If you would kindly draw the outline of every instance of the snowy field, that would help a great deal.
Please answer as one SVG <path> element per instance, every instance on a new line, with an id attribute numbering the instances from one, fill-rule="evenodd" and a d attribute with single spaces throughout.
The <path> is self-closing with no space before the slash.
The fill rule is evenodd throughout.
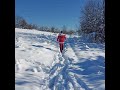
<path id="1" fill-rule="evenodd" d="M 105 90 L 105 45 L 101 44 L 89 43 L 84 42 L 84 40 L 81 40 L 81 38 L 77 36 L 71 36 L 67 35 L 67 39 L 65 43 L 65 46 L 63 54 L 60 53 L 59 48 L 58 42 L 56 40 L 57 36 L 58 35 L 53 33 L 34 30 L 20 29 L 16 28 L 15 31 L 15 90 Z"/>

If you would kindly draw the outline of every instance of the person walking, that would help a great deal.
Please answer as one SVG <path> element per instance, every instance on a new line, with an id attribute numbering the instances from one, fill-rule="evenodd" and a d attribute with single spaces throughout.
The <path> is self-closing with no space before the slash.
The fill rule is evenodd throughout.
<path id="1" fill-rule="evenodd" d="M 59 41 L 59 43 L 60 50 L 61 54 L 64 47 L 64 43 L 66 39 L 66 35 L 62 33 L 64 32 L 61 31 L 58 35 L 57 38 L 58 43 Z"/>

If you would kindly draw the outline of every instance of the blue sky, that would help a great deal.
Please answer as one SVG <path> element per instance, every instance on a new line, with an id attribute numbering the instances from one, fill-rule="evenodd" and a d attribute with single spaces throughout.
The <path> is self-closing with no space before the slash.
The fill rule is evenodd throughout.
<path id="1" fill-rule="evenodd" d="M 50 27 L 52 26 L 60 28 L 62 28 L 64 24 L 68 29 L 75 29 L 79 24 L 79 18 L 81 14 L 81 9 L 83 6 L 86 0 L 15 0 L 15 14 L 21 16 L 27 20 L 27 22 L 39 25 L 40 26 L 46 26 Z"/>

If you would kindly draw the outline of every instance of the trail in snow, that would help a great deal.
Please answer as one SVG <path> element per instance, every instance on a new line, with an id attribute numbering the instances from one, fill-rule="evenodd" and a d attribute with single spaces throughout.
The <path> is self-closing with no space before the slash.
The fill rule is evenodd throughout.
<path id="1" fill-rule="evenodd" d="M 59 62 L 55 61 L 52 63 L 57 62 L 52 67 L 50 71 L 50 75 L 49 78 L 50 76 L 49 88 L 51 88 L 51 90 L 72 90 L 74 87 L 74 90 L 91 90 L 78 76 L 74 73 L 69 71 L 70 69 L 74 67 L 72 60 L 73 62 L 73 60 L 63 54 L 59 53 L 57 57 L 56 56 L 55 60 L 59 60 L 57 61 Z M 71 87 L 70 85 L 71 83 Z"/>

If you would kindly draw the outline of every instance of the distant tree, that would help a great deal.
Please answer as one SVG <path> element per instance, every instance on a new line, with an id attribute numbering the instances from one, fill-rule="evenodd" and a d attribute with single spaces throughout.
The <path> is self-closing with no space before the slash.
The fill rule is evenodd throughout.
<path id="1" fill-rule="evenodd" d="M 64 24 L 62 28 L 63 33 L 67 34 L 67 28 Z"/>
<path id="2" fill-rule="evenodd" d="M 55 29 L 55 33 L 59 33 L 60 31 L 60 29 L 56 28 Z"/>
<path id="3" fill-rule="evenodd" d="M 42 26 L 40 27 L 39 28 L 40 31 L 44 31 L 44 27 Z"/>
<path id="4" fill-rule="evenodd" d="M 34 29 L 38 29 L 38 26 L 35 24 L 31 24 L 33 30 Z"/>
<path id="5" fill-rule="evenodd" d="M 15 16 L 15 26 L 16 28 L 20 28 L 24 29 L 28 28 L 28 24 L 24 18 L 20 16 Z"/>
<path id="6" fill-rule="evenodd" d="M 75 31 L 71 30 L 69 32 L 70 36 L 71 35 L 75 33 Z"/>
<path id="7" fill-rule="evenodd" d="M 23 18 L 19 16 L 15 16 L 15 27 L 18 28 L 22 28 L 20 25 L 20 23 L 23 21 L 21 20 L 25 20 Z"/>
<path id="8" fill-rule="evenodd" d="M 33 28 L 32 24 L 28 24 L 27 27 L 27 29 L 33 29 Z"/>
<path id="9" fill-rule="evenodd" d="M 54 33 L 55 31 L 55 27 L 51 27 L 51 30 L 50 31 Z"/>
<path id="10" fill-rule="evenodd" d="M 38 26 L 35 24 L 29 24 L 23 17 L 19 16 L 15 16 L 15 26 L 16 28 L 29 29 L 38 29 Z"/>
<path id="11" fill-rule="evenodd" d="M 64 25 L 63 24 L 62 30 L 65 31 L 67 30 L 67 27 Z"/>
<path id="12" fill-rule="evenodd" d="M 20 27 L 24 29 L 27 29 L 28 25 L 26 21 L 24 19 L 20 21 Z"/>

